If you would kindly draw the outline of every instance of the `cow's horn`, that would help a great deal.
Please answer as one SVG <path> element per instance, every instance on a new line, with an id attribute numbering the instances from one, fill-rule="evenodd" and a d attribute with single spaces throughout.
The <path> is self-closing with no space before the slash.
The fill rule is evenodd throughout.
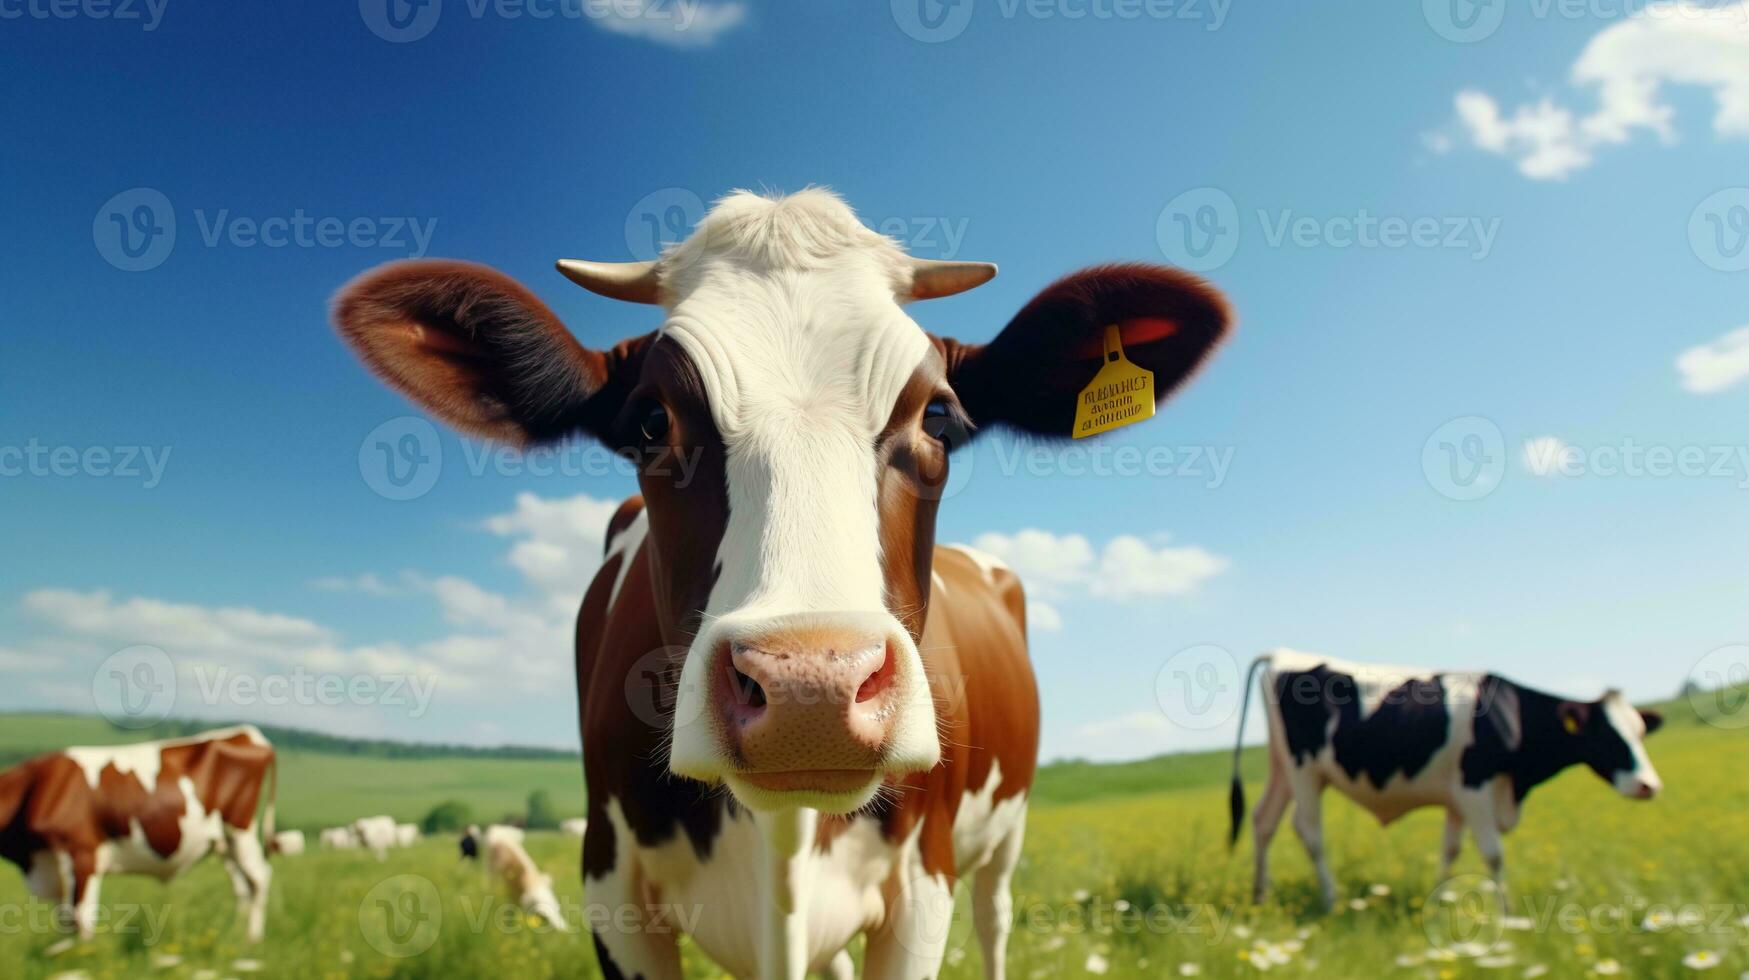
<path id="1" fill-rule="evenodd" d="M 574 282 L 595 293 L 610 298 L 635 303 L 658 304 L 659 284 L 655 261 L 616 263 L 595 262 L 571 259 L 560 259 L 556 264 L 559 271 Z"/>
<path id="2" fill-rule="evenodd" d="M 997 274 L 997 266 L 992 263 L 912 259 L 913 279 L 911 299 L 924 300 L 950 296 L 972 289 L 992 279 Z"/>

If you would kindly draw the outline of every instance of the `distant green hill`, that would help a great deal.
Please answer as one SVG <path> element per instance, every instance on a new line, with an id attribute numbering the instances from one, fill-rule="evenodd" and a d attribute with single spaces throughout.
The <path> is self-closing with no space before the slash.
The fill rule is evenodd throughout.
<path id="1" fill-rule="evenodd" d="M 581 760 L 578 754 L 535 748 L 486 749 L 338 738 L 308 731 L 260 726 L 279 751 L 278 825 L 282 827 L 310 830 L 344 823 L 364 815 L 389 814 L 402 821 L 417 822 L 437 803 L 454 799 L 468 804 L 476 818 L 486 822 L 524 813 L 530 792 L 546 789 L 562 818 L 584 813 Z M 117 744 L 172 736 L 217 727 L 218 723 L 173 721 L 140 732 L 118 728 L 100 717 L 63 714 L 0 714 L 0 768 L 39 753 L 70 745 Z"/>
<path id="2" fill-rule="evenodd" d="M 575 753 L 535 748 L 481 748 L 342 738 L 307 731 L 262 726 L 280 752 L 279 824 L 307 830 L 346 822 L 361 816 L 384 813 L 405 821 L 418 821 L 437 803 L 455 799 L 470 805 L 476 818 L 485 821 L 523 813 L 531 791 L 549 791 L 561 816 L 580 815 L 584 809 L 581 758 Z M 1031 796 L 1034 805 L 1059 805 L 1225 785 L 1230 776 L 1230 752 L 1216 749 L 1107 764 L 1068 759 L 1041 767 Z M 210 722 L 172 721 L 145 731 L 123 730 L 98 717 L 54 713 L 0 714 L 0 768 L 32 755 L 69 745 L 112 744 L 167 737 L 220 726 Z M 1649 706 L 1662 712 L 1672 728 L 1703 725 L 1689 699 L 1679 698 Z M 1259 747 L 1248 747 L 1243 765 L 1246 779 L 1255 784 L 1267 770 Z"/>

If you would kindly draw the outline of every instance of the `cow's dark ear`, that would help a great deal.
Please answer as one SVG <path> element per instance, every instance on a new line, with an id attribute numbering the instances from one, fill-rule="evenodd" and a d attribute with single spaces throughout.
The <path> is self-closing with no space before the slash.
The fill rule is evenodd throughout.
<path id="1" fill-rule="evenodd" d="M 1645 726 L 1645 731 L 1648 736 L 1658 730 L 1664 724 L 1664 719 L 1661 713 L 1654 710 L 1641 710 L 1640 714 Z"/>
<path id="2" fill-rule="evenodd" d="M 526 445 L 553 442 L 581 429 L 603 439 L 627 391 L 636 380 L 643 352 L 654 335 L 632 339 L 604 352 L 583 348 L 547 306 L 510 277 L 484 266 L 447 259 L 394 262 L 364 273 L 341 289 L 333 303 L 333 320 L 339 333 L 370 369 L 425 410 L 466 433 Z"/>
<path id="3" fill-rule="evenodd" d="M 1071 274 L 1041 291 L 988 345 L 968 345 L 950 339 L 938 341 L 947 365 L 949 381 L 974 423 L 981 427 L 1002 425 L 1047 438 L 1071 437 L 1078 395 L 1091 383 L 1105 361 L 1105 328 L 1118 327 L 1126 358 L 1153 373 L 1155 400 L 1163 400 L 1193 374 L 1230 331 L 1231 315 L 1223 294 L 1198 276 L 1170 267 L 1135 263 L 1094 267 Z"/>
<path id="4" fill-rule="evenodd" d="M 1581 734 L 1589 725 L 1593 707 L 1590 702 L 1562 701 L 1557 705 L 1557 715 L 1565 731 L 1571 735 Z"/>

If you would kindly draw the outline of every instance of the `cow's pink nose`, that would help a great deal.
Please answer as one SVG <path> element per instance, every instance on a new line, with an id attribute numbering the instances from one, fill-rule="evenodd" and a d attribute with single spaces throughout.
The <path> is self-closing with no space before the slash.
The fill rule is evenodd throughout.
<path id="1" fill-rule="evenodd" d="M 729 643 L 716 700 L 733 756 L 745 771 L 765 773 L 844 770 L 868 771 L 877 768 L 897 713 L 894 701 L 895 666 L 885 636 L 812 630 L 799 633 L 762 636 Z"/>

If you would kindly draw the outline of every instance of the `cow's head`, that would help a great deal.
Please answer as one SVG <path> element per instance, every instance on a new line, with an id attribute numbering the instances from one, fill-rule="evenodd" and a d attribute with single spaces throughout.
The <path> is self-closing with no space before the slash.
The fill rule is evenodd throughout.
<path id="1" fill-rule="evenodd" d="M 400 262 L 367 273 L 342 290 L 334 314 L 343 337 L 385 381 L 463 432 L 530 446 L 584 433 L 637 460 L 646 505 L 656 611 L 667 643 L 684 649 L 675 718 L 669 767 L 677 774 L 726 785 L 741 801 L 758 808 L 804 805 L 845 812 L 869 801 L 885 778 L 932 768 L 940 754 L 934 705 L 918 647 L 929 600 L 935 516 L 950 453 L 978 430 L 1003 425 L 1044 439 L 1069 436 L 1077 397 L 1103 364 L 1103 330 L 1119 325 L 1128 359 L 1152 371 L 1161 398 L 1192 374 L 1228 330 L 1225 300 L 1197 277 L 1159 266 L 1125 265 L 1086 269 L 1044 289 L 987 345 L 927 335 L 905 311 L 907 303 L 966 291 L 995 275 L 990 264 L 916 261 L 866 226 L 833 194 L 812 190 L 776 200 L 741 192 L 720 200 L 688 239 L 651 263 L 560 262 L 563 274 L 598 294 L 664 308 L 661 328 L 603 351 L 583 348 L 546 306 L 514 281 L 481 266 L 445 261 Z"/>
<path id="2" fill-rule="evenodd" d="M 1635 799 L 1651 799 L 1662 789 L 1662 782 L 1645 749 L 1643 739 L 1661 726 L 1662 718 L 1657 712 L 1637 710 L 1620 691 L 1612 690 L 1595 702 L 1563 701 L 1558 707 L 1561 723 L 1578 758 L 1623 795 Z"/>

